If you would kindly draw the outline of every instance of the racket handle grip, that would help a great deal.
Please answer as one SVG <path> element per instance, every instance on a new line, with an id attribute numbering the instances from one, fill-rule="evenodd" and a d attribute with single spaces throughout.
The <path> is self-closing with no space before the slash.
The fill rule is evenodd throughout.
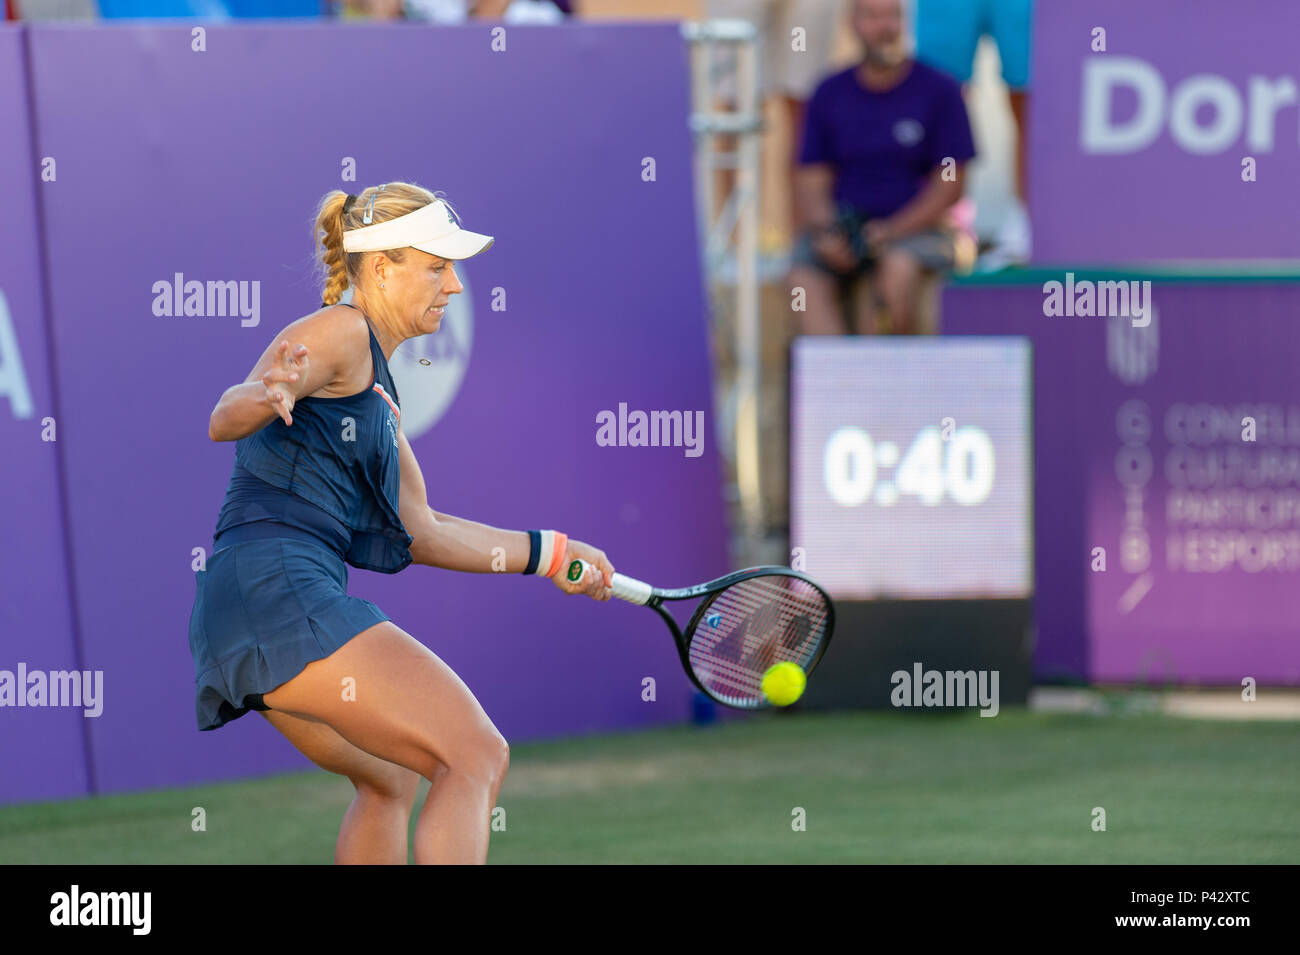
<path id="1" fill-rule="evenodd" d="M 648 602 L 652 594 L 651 585 L 616 572 L 612 575 L 611 588 L 615 597 L 642 606 Z M 580 581 L 593 565 L 579 558 L 572 561 L 567 572 L 567 579 L 573 582 Z"/>

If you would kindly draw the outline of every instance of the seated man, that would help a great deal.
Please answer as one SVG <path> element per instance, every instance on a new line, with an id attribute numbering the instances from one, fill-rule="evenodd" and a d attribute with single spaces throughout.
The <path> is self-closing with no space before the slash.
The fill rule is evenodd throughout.
<path id="1" fill-rule="evenodd" d="M 864 50 L 860 64 L 826 78 L 816 89 L 808 106 L 796 182 L 798 204 L 805 231 L 796 239 L 789 285 L 806 290 L 801 334 L 847 334 L 838 299 L 867 276 L 874 294 L 855 309 L 857 332 L 871 333 L 876 305 L 883 308 L 893 333 L 918 332 L 918 295 L 924 273 L 968 268 L 974 256 L 974 241 L 955 224 L 952 207 L 963 196 L 964 166 L 976 153 L 959 84 L 937 71 L 906 56 L 903 48 L 900 0 L 851 0 L 851 25 Z"/>

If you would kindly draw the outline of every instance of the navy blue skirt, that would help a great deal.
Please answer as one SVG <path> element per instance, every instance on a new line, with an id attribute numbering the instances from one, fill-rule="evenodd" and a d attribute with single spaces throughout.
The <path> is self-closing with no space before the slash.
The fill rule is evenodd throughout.
<path id="1" fill-rule="evenodd" d="M 341 556 L 319 544 L 300 539 L 275 537 L 240 541 L 218 549 L 196 575 L 196 594 L 189 627 L 189 640 L 195 666 L 198 729 L 213 730 L 259 706 L 261 696 L 298 675 L 310 663 L 327 657 L 358 633 L 389 619 L 374 603 L 346 594 L 347 567 Z"/>

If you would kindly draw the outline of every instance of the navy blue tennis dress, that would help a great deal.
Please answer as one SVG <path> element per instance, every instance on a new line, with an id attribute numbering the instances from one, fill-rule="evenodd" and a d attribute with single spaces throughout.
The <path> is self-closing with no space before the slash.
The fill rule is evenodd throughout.
<path id="1" fill-rule="evenodd" d="M 412 563 L 411 541 L 398 516 L 400 402 L 384 355 L 370 326 L 370 348 L 374 370 L 372 386 L 357 394 L 341 398 L 303 397 L 295 402 L 292 427 L 277 417 L 259 431 L 238 441 L 231 480 L 215 531 L 212 555 L 197 578 L 189 635 L 196 676 L 196 710 L 199 730 L 213 730 L 255 709 L 267 709 L 261 696 L 296 676 L 309 663 L 329 656 L 357 633 L 389 619 L 374 603 L 346 594 L 347 566 L 393 574 Z"/>

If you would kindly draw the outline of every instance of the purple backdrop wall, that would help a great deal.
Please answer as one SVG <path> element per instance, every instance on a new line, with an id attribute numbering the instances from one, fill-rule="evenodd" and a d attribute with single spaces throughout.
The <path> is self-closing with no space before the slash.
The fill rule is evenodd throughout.
<path id="1" fill-rule="evenodd" d="M 24 66 L 24 38 L 20 28 L 0 27 L 0 141 L 0 203 L 6 211 L 4 228 L 0 232 L 0 667 L 15 683 L 19 666 L 35 671 L 66 670 L 77 667 L 59 488 L 59 455 L 64 449 L 62 423 L 50 380 L 36 208 L 39 189 L 58 189 L 58 182 L 41 183 L 33 163 Z M 75 710 L 5 706 L 0 709 L 0 799 L 14 793 L 33 800 L 84 793 L 87 782 L 85 716 Z M 51 433 L 45 419 L 54 419 Z"/>
<path id="2" fill-rule="evenodd" d="M 1300 684 L 1300 393 L 1294 379 L 1298 359 L 1294 317 L 1300 306 L 1300 283 L 1208 283 L 1149 276 L 1151 291 L 1154 312 L 1145 328 L 1126 318 L 1046 317 L 1041 282 L 1063 277 L 1043 272 L 1016 285 L 968 284 L 946 289 L 943 312 L 946 334 L 1025 334 L 1035 348 L 1036 613 L 1040 630 L 1035 670 L 1042 676 L 1067 674 L 1099 681 L 1239 683 L 1247 675 L 1262 683 Z M 1243 417 L 1255 419 L 1254 440 L 1244 440 Z M 1106 571 L 1094 570 L 1097 547 L 1105 548 Z M 1094 281 L 1108 276 L 1080 273 L 1076 278 Z"/>
<path id="3" fill-rule="evenodd" d="M 712 420 L 710 365 L 693 212 L 685 51 L 675 24 L 511 28 L 506 52 L 492 52 L 490 27 L 209 26 L 206 52 L 193 52 L 188 28 L 136 27 L 31 29 L 37 152 L 60 157 L 58 186 L 41 190 L 75 577 L 87 666 L 105 670 L 107 706 L 89 725 L 99 792 L 189 782 L 305 765 L 301 757 L 255 717 L 210 734 L 196 732 L 186 627 L 194 592 L 192 551 L 207 550 L 233 458 L 233 445 L 207 441 L 207 417 L 223 389 L 242 380 L 280 328 L 320 305 L 308 271 L 312 205 L 327 191 L 405 178 L 445 192 L 470 228 L 497 236 L 493 250 L 459 268 L 469 292 L 426 346 L 434 364 L 394 363 L 408 430 L 436 509 L 505 527 L 556 527 L 604 548 L 621 571 L 675 585 L 726 569 L 724 513 Z M 351 591 L 374 601 L 460 673 L 507 737 L 513 740 L 682 720 L 691 696 L 661 622 L 635 608 L 564 598 L 549 582 L 413 568 L 393 577 L 352 570 Z M 703 411 L 703 455 L 680 448 L 597 447 L 596 415 L 626 402 L 629 409 Z M 153 286 L 178 274 L 187 280 L 260 282 L 260 316 L 155 316 Z M 335 66 L 383 63 L 383 85 L 345 82 Z M 22 780 L 0 779 L 0 801 L 34 797 Z M 641 701 L 641 679 L 658 677 L 658 703 Z M 655 161 L 654 181 L 642 180 L 645 157 Z M 4 562 L 27 561 L 6 547 Z M 356 183 L 340 178 L 355 163 Z"/>
<path id="4" fill-rule="evenodd" d="M 1300 33 L 1300 6 L 1268 0 L 1248 0 L 1227 4 L 1211 0 L 1091 0 L 1087 3 L 1046 2 L 1036 5 L 1028 171 L 1030 205 L 1034 224 L 1034 261 L 1041 263 L 1119 263 L 1187 259 L 1300 258 L 1300 244 L 1294 224 L 1300 216 L 1300 144 L 1293 37 Z M 1254 181 L 1243 181 L 1246 159 L 1254 162 Z"/>

